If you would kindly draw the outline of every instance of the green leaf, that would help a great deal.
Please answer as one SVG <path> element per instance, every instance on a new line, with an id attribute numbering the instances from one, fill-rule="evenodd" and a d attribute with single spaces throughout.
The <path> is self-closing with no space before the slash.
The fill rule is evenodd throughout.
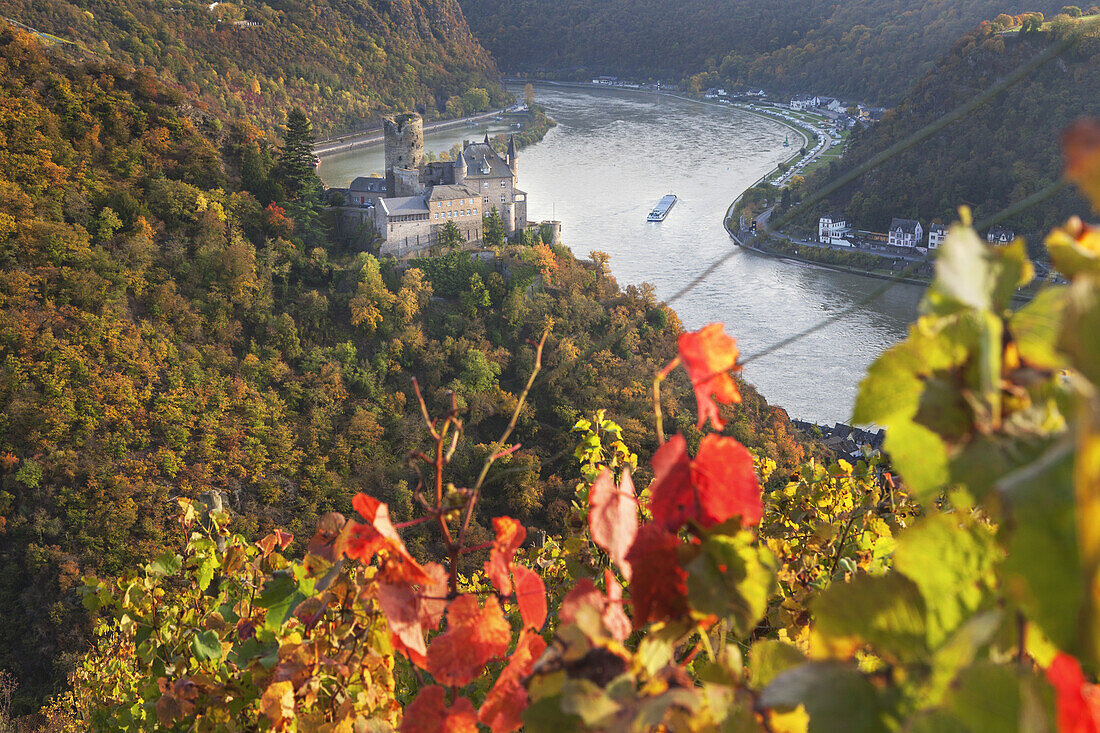
<path id="1" fill-rule="evenodd" d="M 578 716 L 586 727 L 595 727 L 619 711 L 620 706 L 609 697 L 599 686 L 587 679 L 567 679 L 562 686 L 561 701 L 561 710 L 566 713 Z"/>
<path id="2" fill-rule="evenodd" d="M 750 684 L 753 689 L 761 689 L 769 684 L 779 673 L 804 663 L 807 659 L 798 649 L 787 643 L 778 640 L 765 639 L 755 642 L 750 651 Z"/>
<path id="3" fill-rule="evenodd" d="M 1009 320 L 1008 329 L 1016 343 L 1020 357 L 1026 364 L 1043 369 L 1059 369 L 1064 365 L 1065 357 L 1058 351 L 1058 344 L 1066 303 L 1067 294 L 1065 287 L 1047 287 L 1042 290 L 1025 306 L 1014 314 Z"/>
<path id="4" fill-rule="evenodd" d="M 166 551 L 146 566 L 148 574 L 154 576 L 169 576 L 177 574 L 182 569 L 183 558 L 179 555 L 172 551 Z"/>
<path id="5" fill-rule="evenodd" d="M 925 312 L 945 315 L 968 309 L 999 312 L 1007 307 L 1015 290 L 1033 279 L 1033 269 L 1021 240 L 1005 247 L 991 247 L 981 240 L 973 229 L 956 224 L 951 229 L 937 256 L 935 281 L 928 289 L 923 306 Z"/>
<path id="6" fill-rule="evenodd" d="M 930 648 L 936 649 L 970 616 L 988 601 L 989 589 L 993 581 L 993 566 L 1001 553 L 995 549 L 989 532 L 964 516 L 947 515 L 940 513 L 926 517 L 913 527 L 900 533 L 894 560 L 894 569 L 903 574 L 919 588 L 926 610 L 927 641 Z"/>
<path id="7" fill-rule="evenodd" d="M 191 643 L 191 649 L 196 659 L 200 661 L 219 660 L 222 655 L 222 648 L 220 639 L 216 631 L 210 630 L 195 633 L 192 638 Z"/>
<path id="8" fill-rule="evenodd" d="M 1018 730 L 1021 710 L 1020 691 L 1020 682 L 1013 668 L 982 662 L 964 670 L 952 686 L 946 707 L 973 733 L 999 733 Z"/>
<path id="9" fill-rule="evenodd" d="M 1002 544 L 1007 547 L 1008 555 L 1001 567 L 1004 586 L 1010 595 L 1055 645 L 1068 652 L 1078 655 L 1080 636 L 1077 621 L 1084 601 L 1081 564 L 1077 538 L 1074 486 L 1072 441 L 1067 439 L 1054 446 L 1036 462 L 1007 476 L 998 486 L 1012 520 L 1002 524 Z"/>
<path id="10" fill-rule="evenodd" d="M 270 630 L 278 629 L 291 614 L 293 610 L 306 597 L 298 591 L 298 584 L 293 577 L 284 573 L 274 575 L 265 585 L 256 602 L 256 606 L 267 609 L 264 627 Z"/>
<path id="11" fill-rule="evenodd" d="M 820 662 L 805 664 L 782 672 L 760 693 L 759 704 L 766 708 L 789 711 L 802 704 L 810 717 L 808 733 L 879 733 L 885 730 L 882 706 L 874 687 L 860 674 L 850 667 L 832 662 Z"/>
<path id="12" fill-rule="evenodd" d="M 1071 365 L 1087 377 L 1095 385 L 1100 385 L 1100 289 L 1095 280 L 1090 278 L 1077 280 L 1068 290 L 1067 309 L 1059 347 L 1070 357 Z"/>
<path id="13" fill-rule="evenodd" d="M 562 733 L 566 731 L 583 730 L 583 722 L 580 716 L 562 710 L 562 697 L 558 695 L 551 697 L 547 697 L 533 701 L 523 712 L 524 730 L 533 733 Z"/>
<path id="14" fill-rule="evenodd" d="M 686 565 L 689 602 L 695 610 L 729 619 L 734 633 L 741 637 L 747 636 L 766 611 L 768 598 L 775 585 L 775 558 L 763 545 L 755 546 L 750 532 L 740 532 L 732 536 L 718 534 L 708 537 L 702 542 L 699 555 Z"/>
<path id="15" fill-rule="evenodd" d="M 927 705 L 942 703 L 943 696 L 959 671 L 973 663 L 978 656 L 979 651 L 986 647 L 995 636 L 1003 620 L 1003 613 L 998 610 L 990 610 L 978 614 L 970 618 L 958 628 L 950 638 L 935 652 L 932 662 L 932 671 L 921 691 L 921 700 Z"/>
<path id="16" fill-rule="evenodd" d="M 892 661 L 905 662 L 926 658 L 929 654 L 926 640 L 925 605 L 918 588 L 910 579 L 898 574 L 891 574 L 883 576 L 858 575 L 849 583 L 834 583 L 812 603 L 812 608 L 817 624 L 815 632 L 827 639 L 839 640 L 858 639 L 871 644 L 877 653 Z"/>

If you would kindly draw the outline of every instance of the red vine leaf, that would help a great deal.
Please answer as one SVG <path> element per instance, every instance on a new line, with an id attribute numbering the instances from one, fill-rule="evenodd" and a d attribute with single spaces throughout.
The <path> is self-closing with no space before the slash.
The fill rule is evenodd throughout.
<path id="1" fill-rule="evenodd" d="M 607 590 L 607 604 L 602 616 L 603 623 L 613 637 L 620 642 L 626 640 L 631 631 L 631 622 L 623 608 L 622 587 L 610 571 L 605 570 L 605 583 Z"/>
<path id="2" fill-rule="evenodd" d="M 512 583 L 510 573 L 511 562 L 515 553 L 526 537 L 526 530 L 520 523 L 509 517 L 497 517 L 492 520 L 496 536 L 493 543 L 489 559 L 484 566 L 486 574 L 501 594 L 508 595 L 512 593 Z"/>
<path id="3" fill-rule="evenodd" d="M 345 549 L 346 556 L 353 559 L 357 558 L 367 565 L 377 553 L 382 557 L 382 579 L 392 584 L 411 583 L 425 583 L 430 581 L 424 570 L 408 551 L 389 518 L 387 505 L 363 493 L 358 493 L 353 500 L 353 506 L 368 523 L 351 522 Z"/>
<path id="4" fill-rule="evenodd" d="M 492 733 L 510 733 L 522 727 L 521 714 L 529 702 L 527 692 L 521 680 L 530 674 L 534 663 L 546 648 L 546 643 L 538 634 L 524 629 L 507 665 L 488 694 L 478 713 L 478 720 L 491 728 Z"/>
<path id="5" fill-rule="evenodd" d="M 451 601 L 447 610 L 447 630 L 433 639 L 428 649 L 427 668 L 439 683 L 449 686 L 464 686 L 478 677 L 488 661 L 506 654 L 511 638 L 511 628 L 504 617 L 497 599 L 491 596 L 486 599 L 484 607 L 479 607 L 476 596 L 465 594 Z"/>
<path id="6" fill-rule="evenodd" d="M 563 624 L 572 623 L 580 609 L 585 606 L 591 606 L 602 612 L 606 605 L 606 598 L 590 579 L 582 577 L 566 595 L 561 602 L 559 609 L 559 618 Z"/>
<path id="7" fill-rule="evenodd" d="M 581 607 L 590 606 L 599 612 L 604 626 L 613 638 L 619 641 L 625 640 L 631 632 L 631 622 L 623 610 L 622 589 L 611 571 L 605 570 L 604 574 L 605 582 L 608 591 L 607 595 L 600 591 L 590 579 L 581 579 L 560 603 L 559 614 L 562 623 L 572 623 Z"/>
<path id="8" fill-rule="evenodd" d="M 477 717 L 473 706 L 469 699 L 464 697 L 459 697 L 451 707 L 446 706 L 446 690 L 438 685 L 432 685 L 422 689 L 414 700 L 406 706 L 400 729 L 401 733 L 477 733 Z"/>
<path id="9" fill-rule="evenodd" d="M 702 439 L 697 457 L 692 461 L 687 457 L 685 439 L 680 435 L 674 436 L 654 454 L 652 460 L 655 476 L 650 507 L 655 523 L 670 531 L 675 531 L 692 520 L 705 528 L 719 524 L 736 515 L 740 515 L 743 526 L 757 525 L 762 517 L 761 489 L 756 477 L 752 456 L 745 447 L 733 438 L 709 434 Z"/>
<path id="10" fill-rule="evenodd" d="M 1073 656 L 1060 652 L 1054 658 L 1046 671 L 1047 679 L 1055 689 L 1056 695 L 1058 730 L 1062 733 L 1098 733 L 1100 729 L 1100 687 L 1088 683 L 1083 674 L 1080 664 Z"/>
<path id="11" fill-rule="evenodd" d="M 639 628 L 648 622 L 679 618 L 688 612 L 686 579 L 687 575 L 680 565 L 678 554 L 680 540 L 676 535 L 651 522 L 642 526 L 628 554 L 628 559 L 634 567 L 645 568 L 631 583 L 635 627 Z"/>
<path id="12" fill-rule="evenodd" d="M 437 628 L 445 609 L 448 577 L 445 568 L 437 562 L 423 566 L 428 580 L 416 587 L 407 583 L 393 584 L 383 582 L 379 584 L 377 598 L 392 633 L 401 643 L 401 647 L 411 659 L 414 654 L 422 659 L 427 652 L 424 640 L 424 630 Z"/>
<path id="13" fill-rule="evenodd" d="M 725 427 L 714 399 L 727 404 L 741 402 L 741 397 L 736 384 L 728 372 L 738 368 L 736 364 L 739 353 L 735 340 L 724 333 L 722 324 L 712 322 L 699 331 L 681 334 L 678 341 L 681 359 L 692 381 L 697 400 L 699 413 L 697 427 L 702 428 L 708 418 L 716 431 Z"/>
<path id="14" fill-rule="evenodd" d="M 545 622 L 547 615 L 547 602 L 545 586 L 539 574 L 533 570 L 514 563 L 511 568 L 515 578 L 515 591 L 520 614 L 525 627 L 537 630 L 541 628 Z"/>
<path id="15" fill-rule="evenodd" d="M 631 566 L 626 560 L 626 555 L 638 531 L 637 504 L 634 487 L 628 468 L 624 470 L 620 484 L 616 487 L 609 471 L 605 468 L 600 473 L 590 489 L 589 528 L 593 541 L 607 552 L 627 580 L 631 579 Z"/>

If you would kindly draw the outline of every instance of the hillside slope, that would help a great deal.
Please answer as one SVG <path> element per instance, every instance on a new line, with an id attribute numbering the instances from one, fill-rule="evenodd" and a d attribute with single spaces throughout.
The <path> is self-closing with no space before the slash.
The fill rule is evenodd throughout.
<path id="1" fill-rule="evenodd" d="M 1050 62 L 985 105 L 837 192 L 824 204 L 807 213 L 806 223 L 825 210 L 845 212 L 860 226 L 884 231 L 893 217 L 952 222 L 961 203 L 973 207 L 976 221 L 998 212 L 1060 178 L 1062 164 L 1058 136 L 1075 118 L 1096 112 L 1095 101 L 1100 93 L 1100 38 L 1095 31 L 1059 59 Z M 1070 27 L 1056 23 L 1043 32 L 1001 34 L 995 26 L 969 33 L 877 125 L 853 137 L 843 161 L 806 180 L 805 191 L 813 190 L 950 111 L 1041 52 Z M 1042 206 L 1023 212 L 1005 225 L 1032 235 L 1046 231 L 1073 213 L 1087 210 L 1087 205 L 1069 189 Z"/>
<path id="2" fill-rule="evenodd" d="M 278 526 L 302 535 L 323 511 L 351 512 L 351 497 L 360 490 L 387 500 L 397 520 L 408 518 L 414 501 L 405 455 L 423 445 L 425 430 L 411 379 L 415 377 L 433 413 L 457 397 L 466 435 L 449 477 L 458 487 L 472 484 L 489 443 L 498 437 L 533 366 L 533 343 L 549 326 L 544 368 L 512 437 L 523 447 L 496 464 L 483 500 L 486 516 L 505 513 L 562 535 L 567 531 L 578 468 L 571 426 L 601 407 L 624 428 L 624 439 L 645 458 L 653 451 L 651 375 L 677 354 L 678 319 L 645 288 L 620 288 L 598 264 L 580 264 L 565 250 L 516 246 L 484 266 L 461 253 L 425 260 L 408 270 L 327 238 L 314 181 L 285 186 L 293 168 L 246 126 L 214 133 L 209 119 L 151 79 L 96 63 L 71 65 L 47 55 L 32 37 L 0 22 L 0 218 L 0 506 L 0 668 L 18 675 L 18 710 L 27 711 L 61 683 L 74 655 L 85 650 L 88 632 L 80 599 L 82 575 L 108 576 L 148 560 L 180 537 L 169 518 L 176 499 L 220 491 L 237 530 L 253 538 Z M 778 461 L 780 480 L 803 459 L 807 447 L 786 417 L 744 385 L 745 403 L 727 413 L 734 436 Z M 666 384 L 666 426 L 697 440 L 690 386 L 679 372 Z M 622 340 L 595 348 L 604 335 L 622 327 Z"/>
<path id="3" fill-rule="evenodd" d="M 998 14 L 1035 10 L 1050 13 L 1061 7 L 1058 3 L 1011 0 L 853 0 L 841 4 L 830 0 L 778 0 L 766 3 L 733 0 L 717 4 L 706 0 L 665 3 L 654 0 L 609 0 L 595 5 L 579 0 L 518 0 L 504 5 L 494 0 L 460 0 L 472 29 L 505 70 L 584 78 L 601 73 L 676 80 L 710 71 L 699 83 L 706 85 L 751 85 L 789 91 L 812 91 L 888 103 L 900 97 L 961 34 Z"/>
<path id="4" fill-rule="evenodd" d="M 0 15 L 79 44 L 100 57 L 152 70 L 159 79 L 205 101 L 210 108 L 274 131 L 289 107 L 303 107 L 321 134 L 363 127 L 365 120 L 386 109 L 403 110 L 421 108 L 430 116 L 445 109 L 447 100 L 477 88 L 486 90 L 493 105 L 505 99 L 494 62 L 474 39 L 456 0 L 278 0 L 211 4 L 203 0 L 181 0 L 171 3 L 149 0 L 0 0 Z"/>

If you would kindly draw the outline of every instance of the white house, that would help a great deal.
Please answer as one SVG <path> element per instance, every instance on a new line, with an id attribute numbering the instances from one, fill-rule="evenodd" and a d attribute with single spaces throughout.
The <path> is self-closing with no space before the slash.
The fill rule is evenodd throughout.
<path id="1" fill-rule="evenodd" d="M 913 220 L 893 218 L 888 234 L 888 244 L 897 247 L 918 247 L 922 244 L 924 231 L 919 221 Z"/>
<path id="2" fill-rule="evenodd" d="M 705 98 L 710 99 L 715 99 L 719 97 L 727 97 L 727 91 L 723 88 L 709 88 L 705 93 Z"/>
<path id="3" fill-rule="evenodd" d="M 824 216 L 819 219 L 819 225 L 818 240 L 823 243 L 844 246 L 854 246 L 850 236 L 852 231 L 845 217 L 837 215 Z"/>
<path id="4" fill-rule="evenodd" d="M 943 243 L 947 235 L 948 229 L 945 225 L 938 223 L 934 223 L 930 225 L 928 233 L 928 249 L 938 249 Z"/>
<path id="5" fill-rule="evenodd" d="M 789 106 L 793 110 L 801 110 L 810 109 L 818 106 L 820 102 L 820 98 L 816 96 L 800 96 L 792 98 Z"/>

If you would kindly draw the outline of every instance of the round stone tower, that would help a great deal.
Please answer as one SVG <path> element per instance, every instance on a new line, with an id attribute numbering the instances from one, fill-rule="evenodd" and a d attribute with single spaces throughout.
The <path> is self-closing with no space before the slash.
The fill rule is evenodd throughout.
<path id="1" fill-rule="evenodd" d="M 386 177 L 390 195 L 394 196 L 394 169 L 419 170 L 424 160 L 423 118 L 414 112 L 383 118 Z"/>

